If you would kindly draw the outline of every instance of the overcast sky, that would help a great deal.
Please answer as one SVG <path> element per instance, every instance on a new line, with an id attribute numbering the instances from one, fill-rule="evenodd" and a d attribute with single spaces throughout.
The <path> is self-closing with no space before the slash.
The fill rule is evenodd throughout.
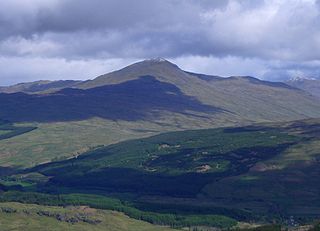
<path id="1" fill-rule="evenodd" d="M 236 75 L 249 75 L 268 80 L 283 80 L 295 76 L 320 78 L 320 1 L 313 0 L 190 0 L 0 0 L 0 85 L 43 79 L 87 79 L 122 67 L 136 61 L 154 57 L 162 57 L 176 63 L 183 69 L 196 72 L 225 76 Z"/>

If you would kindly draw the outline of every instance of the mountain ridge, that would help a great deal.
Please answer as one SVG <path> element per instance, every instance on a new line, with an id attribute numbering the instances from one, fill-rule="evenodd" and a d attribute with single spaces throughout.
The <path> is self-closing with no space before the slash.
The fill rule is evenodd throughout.
<path id="1" fill-rule="evenodd" d="M 302 90 L 280 82 L 270 82 L 261 80 L 248 76 L 234 76 L 227 78 L 193 73 L 184 71 L 174 64 L 164 59 L 152 59 L 135 63 L 116 71 L 98 77 L 92 80 L 77 82 L 70 82 L 70 86 L 64 88 L 63 85 L 69 82 L 61 82 L 61 89 L 55 90 L 48 88 L 42 94 L 24 95 L 18 92 L 14 94 L 0 94 L 0 106 L 5 109 L 0 112 L 0 118 L 18 121 L 65 121 L 86 119 L 96 117 L 106 118 L 114 120 L 125 120 L 140 119 L 153 121 L 163 117 L 168 117 L 176 118 L 174 123 L 178 123 L 182 115 L 192 118 L 201 123 L 201 119 L 205 118 L 213 124 L 217 121 L 228 123 L 241 123 L 285 121 L 320 117 L 320 103 L 317 98 Z M 202 110 L 206 107 L 216 109 L 211 112 L 207 110 Z"/>
<path id="2" fill-rule="evenodd" d="M 81 81 L 73 80 L 58 80 L 54 81 L 46 80 L 39 80 L 39 81 L 20 83 L 9 86 L 4 86 L 0 87 L 0 93 L 12 93 L 21 92 L 33 94 L 40 93 L 47 93 L 60 90 L 61 89 L 69 87 L 72 87 L 80 82 Z"/>

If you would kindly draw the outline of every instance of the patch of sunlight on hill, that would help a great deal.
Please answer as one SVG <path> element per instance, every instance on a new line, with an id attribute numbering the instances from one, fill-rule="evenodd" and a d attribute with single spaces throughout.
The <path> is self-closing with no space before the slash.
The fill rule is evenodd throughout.
<path id="1" fill-rule="evenodd" d="M 152 122 L 148 121 L 137 121 L 133 122 L 123 121 L 114 121 L 97 118 L 93 118 L 88 120 L 67 122 L 19 124 L 20 125 L 30 125 L 38 127 L 37 129 L 22 135 L 17 136 L 6 140 L 0 140 L 0 166 L 9 166 L 28 167 L 55 160 L 60 160 L 73 157 L 85 152 L 92 148 L 102 145 L 107 145 L 130 139 L 146 137 L 157 134 L 161 132 L 190 129 L 197 129 L 209 127 L 215 127 L 223 125 L 229 125 L 233 122 L 222 120 L 217 120 L 213 123 L 211 119 L 204 118 L 201 122 L 199 119 L 177 114 L 165 115 Z"/>
<path id="2" fill-rule="evenodd" d="M 0 223 L 1 231 L 14 230 L 18 231 L 22 230 L 27 231 L 41 231 L 45 230 L 58 231 L 62 230 L 75 231 L 88 231 L 86 230 L 99 231 L 105 230 L 112 231 L 173 231 L 173 229 L 154 225 L 145 222 L 132 219 L 118 212 L 98 210 L 83 206 L 81 207 L 68 207 L 64 208 L 62 207 L 44 206 L 16 203 L 0 203 Z"/>

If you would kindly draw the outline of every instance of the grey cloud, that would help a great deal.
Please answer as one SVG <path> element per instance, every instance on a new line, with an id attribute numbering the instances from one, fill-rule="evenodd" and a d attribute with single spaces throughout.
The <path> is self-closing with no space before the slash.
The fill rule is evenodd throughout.
<path id="1" fill-rule="evenodd" d="M 37 80 L 50 80 L 73 79 L 77 80 L 81 79 L 84 80 L 92 78 L 120 68 L 133 62 L 138 61 L 133 59 L 115 59 L 101 60 L 97 59 L 77 60 L 68 61 L 68 60 L 57 58 L 46 58 L 40 57 L 36 58 L 30 57 L 0 57 L 0 85 L 10 85 L 15 83 L 32 81 Z"/>
<path id="2" fill-rule="evenodd" d="M 0 14 L 0 24 L 5 27 L 2 34 L 15 35 L 21 35 L 38 33 L 53 32 L 72 32 L 81 30 L 92 31 L 101 29 L 106 30 L 123 30 L 137 27 L 142 29 L 145 27 L 165 27 L 172 23 L 190 23 L 204 4 L 192 4 L 188 2 L 173 0 L 157 0 L 151 1 L 147 0 L 125 1 L 110 0 L 106 1 L 102 0 L 68 0 L 64 1 L 60 0 L 55 0 L 50 4 L 38 4 L 38 7 L 28 8 L 19 10 L 19 2 L 15 1 L 8 5 L 5 0 L 0 2 L 0 8 L 4 9 L 5 14 Z"/>
<path id="3" fill-rule="evenodd" d="M 0 2 L 0 53 L 3 59 L 24 58 L 29 60 L 39 58 L 49 62 L 57 59 L 77 62 L 89 60 L 109 60 L 113 59 L 134 60 L 160 56 L 180 61 L 189 67 L 192 59 L 195 63 L 202 56 L 202 62 L 208 62 L 203 66 L 213 66 L 218 67 L 225 63 L 236 66 L 231 70 L 251 74 L 255 74 L 263 78 L 275 79 L 277 75 L 282 78 L 302 72 L 308 75 L 319 75 L 320 64 L 314 61 L 320 60 L 320 12 L 319 1 L 305 0 L 292 0 L 289 5 L 286 1 L 272 0 L 248 0 L 244 1 L 236 0 L 201 1 L 193 0 L 138 0 L 134 1 L 124 0 L 30 0 L 23 3 L 18 0 L 5 0 Z M 226 66 L 218 73 L 229 73 L 230 67 Z M 61 69 L 65 65 L 66 73 L 70 73 L 67 63 L 61 62 Z M 200 64 L 194 64 L 195 69 Z M 313 62 L 313 66 L 308 65 Z"/>
<path id="4" fill-rule="evenodd" d="M 79 54 L 93 57 L 102 55 L 117 57 L 124 55 L 141 57 L 152 56 L 157 53 L 162 56 L 173 57 L 184 55 L 222 56 L 233 55 L 245 57 L 261 57 L 269 59 L 297 60 L 306 59 L 311 60 L 320 58 L 320 38 L 320 30 L 317 26 L 319 22 L 319 12 L 310 1 L 295 0 L 290 5 L 280 1 L 220 1 L 210 1 L 202 1 L 136 0 L 133 5 L 131 1 L 74 0 L 60 1 L 53 1 L 49 7 L 43 4 L 38 7 L 20 11 L 13 13 L 19 13 L 18 19 L 13 18 L 10 22 L 2 20 L 5 28 L 1 34 L 10 33 L 2 40 L 6 41 L 10 37 L 25 38 L 37 43 L 33 35 L 37 35 L 37 40 L 51 39 L 50 43 L 62 47 L 61 51 L 68 51 L 68 54 L 59 51 L 46 53 L 50 55 L 75 57 Z M 35 49 L 35 54 L 37 55 L 39 50 Z M 82 45 L 78 46 L 80 41 Z"/>

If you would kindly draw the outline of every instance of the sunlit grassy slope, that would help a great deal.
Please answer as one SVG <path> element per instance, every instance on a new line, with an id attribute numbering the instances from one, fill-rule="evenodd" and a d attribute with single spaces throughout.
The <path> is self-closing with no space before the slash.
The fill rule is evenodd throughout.
<path id="1" fill-rule="evenodd" d="M 16 203 L 0 203 L 0 231 L 22 231 L 20 230 L 28 231 L 41 231 L 45 230 L 56 231 L 66 230 L 71 231 L 86 231 L 90 230 L 95 231 L 145 231 L 169 231 L 174 229 L 158 226 L 129 218 L 121 213 L 117 212 L 98 210 L 85 207 L 69 207 L 65 208 L 61 207 L 45 206 Z"/>
<path id="2" fill-rule="evenodd" d="M 27 133 L 7 139 L 0 140 L 0 166 L 9 166 L 28 167 L 58 159 L 63 159 L 73 157 L 99 145 L 107 145 L 129 139 L 134 139 L 154 135 L 163 132 L 190 129 L 231 125 L 231 121 L 213 121 L 205 119 L 199 120 L 193 119 L 186 116 L 172 114 L 164 118 L 159 118 L 154 121 L 137 121 L 133 122 L 123 121 L 115 121 L 96 118 L 81 121 L 46 123 L 38 123 L 26 124 L 29 126 L 34 126 L 38 128 Z M 26 126 L 24 123 L 19 126 Z"/>
<path id="3" fill-rule="evenodd" d="M 0 166 L 29 166 L 58 159 L 68 158 L 86 151 L 95 146 L 108 144 L 131 138 L 144 136 L 137 131 L 131 130 L 129 126 L 125 128 L 116 122 L 101 120 L 103 119 L 91 119 L 93 120 L 65 123 L 34 124 L 37 128 L 37 129 L 26 134 L 14 137 L 10 139 L 0 140 L 0 153 L 1 151 L 0 162 Z"/>

